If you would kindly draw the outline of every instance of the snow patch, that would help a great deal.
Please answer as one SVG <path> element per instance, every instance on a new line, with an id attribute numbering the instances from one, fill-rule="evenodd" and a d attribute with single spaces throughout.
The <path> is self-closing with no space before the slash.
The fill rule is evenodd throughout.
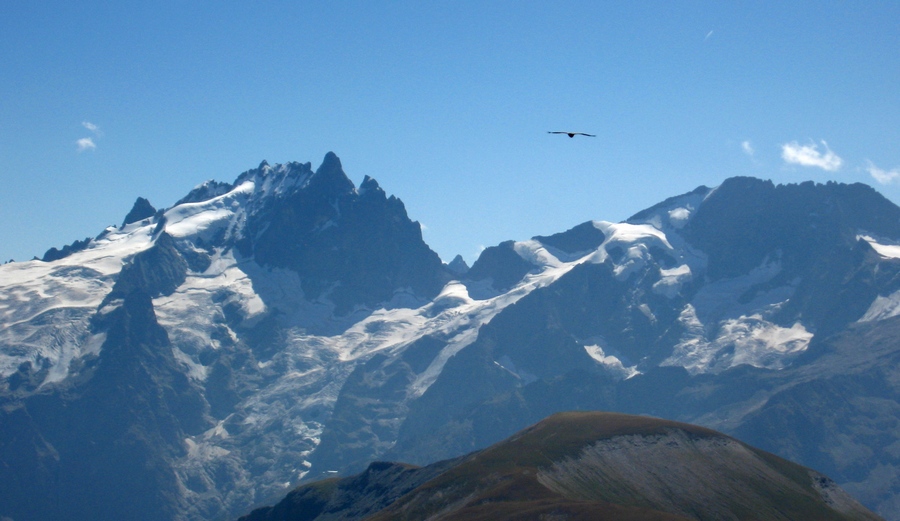
<path id="1" fill-rule="evenodd" d="M 673 252 L 673 248 L 664 232 L 652 224 L 614 223 L 602 221 L 594 221 L 593 225 L 599 230 L 603 232 L 606 238 L 596 254 L 591 255 L 590 262 L 600 263 L 605 262 L 609 255 L 609 251 L 615 248 L 621 249 L 624 253 L 614 266 L 613 271 L 617 280 L 624 281 L 634 273 L 641 271 L 651 258 L 650 249 L 655 246 L 668 252 Z"/>
<path id="2" fill-rule="evenodd" d="M 536 240 L 529 240 L 514 243 L 513 248 L 518 255 L 531 264 L 540 267 L 558 267 L 564 263 L 549 251 L 543 244 Z"/>
<path id="3" fill-rule="evenodd" d="M 887 258 L 900 259 L 900 245 L 896 244 L 887 244 L 881 243 L 872 237 L 867 235 L 857 235 L 857 240 L 864 240 L 881 256 Z"/>
<path id="4" fill-rule="evenodd" d="M 657 294 L 663 295 L 670 299 L 676 297 L 682 289 L 683 285 L 690 282 L 692 278 L 692 273 L 690 268 L 686 263 L 677 267 L 670 269 L 660 269 L 660 273 L 661 279 L 652 285 L 652 290 Z"/>
<path id="5" fill-rule="evenodd" d="M 662 366 L 682 366 L 692 374 L 711 372 L 717 373 L 736 366 L 745 364 L 761 368 L 782 369 L 797 355 L 806 351 L 813 336 L 799 321 L 789 328 L 782 327 L 765 320 L 758 314 L 726 320 L 719 324 L 714 337 L 709 338 L 703 323 L 699 319 L 693 306 L 688 304 L 678 318 L 685 331 L 682 341 L 676 345 L 671 356 L 662 362 Z"/>
<path id="6" fill-rule="evenodd" d="M 645 267 L 646 263 L 650 256 L 648 249 L 645 244 L 638 244 L 628 248 L 622 261 L 617 264 L 613 270 L 615 278 L 620 281 L 625 281 L 634 273 L 639 271 Z"/>
<path id="7" fill-rule="evenodd" d="M 585 345 L 584 348 L 588 355 L 613 373 L 618 375 L 625 379 L 629 379 L 642 373 L 637 370 L 637 366 L 626 367 L 619 358 L 611 355 L 606 355 L 602 347 L 598 345 Z"/>
<path id="8" fill-rule="evenodd" d="M 672 248 L 665 234 L 657 228 L 649 224 L 615 223 L 604 221 L 593 221 L 594 227 L 603 232 L 606 237 L 604 244 L 608 246 L 618 243 L 634 243 L 640 241 L 651 244 L 655 243 L 667 250 L 671 250 Z"/>
<path id="9" fill-rule="evenodd" d="M 867 322 L 887 319 L 895 316 L 900 315 L 900 290 L 887 296 L 877 296 L 862 317 L 857 322 Z"/>

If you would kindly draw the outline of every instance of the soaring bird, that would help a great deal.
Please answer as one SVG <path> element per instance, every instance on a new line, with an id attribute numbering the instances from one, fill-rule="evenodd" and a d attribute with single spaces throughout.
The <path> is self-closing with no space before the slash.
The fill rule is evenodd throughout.
<path id="1" fill-rule="evenodd" d="M 580 135 L 590 137 L 596 137 L 596 135 L 589 134 L 581 132 L 556 131 L 548 131 L 548 133 L 553 134 L 564 134 L 568 136 L 569 138 L 573 138 L 576 135 Z"/>

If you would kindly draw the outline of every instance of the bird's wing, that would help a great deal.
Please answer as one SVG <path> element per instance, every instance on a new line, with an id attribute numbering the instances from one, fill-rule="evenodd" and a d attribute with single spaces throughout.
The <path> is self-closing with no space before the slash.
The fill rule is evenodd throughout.
<path id="1" fill-rule="evenodd" d="M 553 134 L 562 134 L 572 136 L 577 135 L 581 135 L 589 137 L 596 137 L 596 135 L 580 132 L 558 131 L 548 131 L 548 133 Z"/>

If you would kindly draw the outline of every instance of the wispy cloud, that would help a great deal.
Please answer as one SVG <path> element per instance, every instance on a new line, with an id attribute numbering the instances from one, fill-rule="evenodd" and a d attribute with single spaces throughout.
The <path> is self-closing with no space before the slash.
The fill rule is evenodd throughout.
<path id="1" fill-rule="evenodd" d="M 755 150 L 750 140 L 746 140 L 741 143 L 741 147 L 744 153 L 751 157 L 755 155 Z"/>
<path id="2" fill-rule="evenodd" d="M 95 150 L 97 147 L 93 137 L 99 138 L 103 136 L 103 133 L 99 126 L 89 121 L 84 120 L 81 125 L 95 135 L 92 137 L 87 137 L 79 139 L 76 142 L 78 153 L 90 150 Z"/>
<path id="3" fill-rule="evenodd" d="M 97 125 L 88 121 L 83 121 L 82 124 L 83 127 L 92 132 L 96 135 L 102 135 L 102 132 Z"/>
<path id="4" fill-rule="evenodd" d="M 714 31 L 712 30 L 710 30 L 706 35 L 704 39 L 704 42 L 708 40 L 713 35 Z"/>
<path id="5" fill-rule="evenodd" d="M 805 145 L 801 145 L 796 141 L 782 145 L 782 157 L 785 162 L 792 164 L 797 164 L 802 166 L 815 167 L 831 172 L 836 171 L 842 166 L 843 160 L 829 148 L 826 142 L 822 139 L 821 144 L 824 150 L 820 152 L 818 144 L 812 143 Z"/>
<path id="6" fill-rule="evenodd" d="M 92 150 L 96 149 L 96 145 L 91 137 L 82 138 L 77 140 L 76 143 L 78 152 L 83 152 L 88 150 Z"/>
<path id="7" fill-rule="evenodd" d="M 870 161 L 867 161 L 867 166 L 866 168 L 870 175 L 879 183 L 884 185 L 890 184 L 900 177 L 900 167 L 889 170 L 885 170 L 878 167 Z"/>

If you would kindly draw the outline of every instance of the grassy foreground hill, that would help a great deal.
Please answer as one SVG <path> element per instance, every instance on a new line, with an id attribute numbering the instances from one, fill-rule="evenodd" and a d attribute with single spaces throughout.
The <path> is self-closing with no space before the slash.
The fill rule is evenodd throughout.
<path id="1" fill-rule="evenodd" d="M 491 447 L 460 458 L 422 467 L 391 463 L 373 463 L 362 475 L 331 479 L 298 487 L 277 505 L 256 510 L 240 521 L 411 520 L 663 520 L 880 520 L 822 474 L 750 446 L 718 432 L 693 425 L 640 416 L 595 412 L 558 413 Z"/>

